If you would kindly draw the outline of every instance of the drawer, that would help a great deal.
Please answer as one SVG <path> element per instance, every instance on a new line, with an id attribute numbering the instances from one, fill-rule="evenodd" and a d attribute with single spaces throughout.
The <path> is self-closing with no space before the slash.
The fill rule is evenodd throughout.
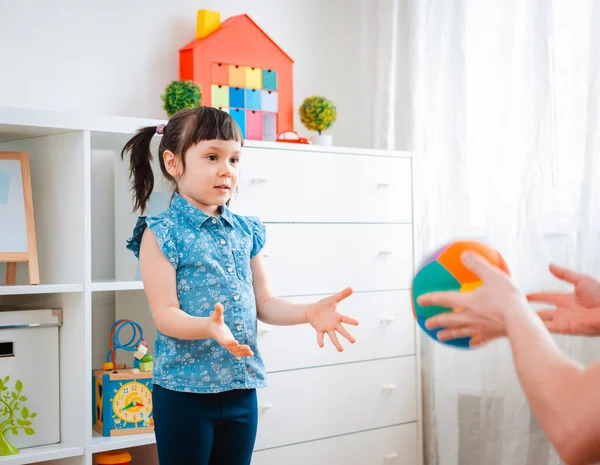
<path id="1" fill-rule="evenodd" d="M 239 214 L 259 216 L 265 222 L 394 222 L 407 223 L 412 222 L 412 209 L 411 160 L 407 158 L 329 153 L 315 153 L 306 151 L 270 150 L 245 147 L 240 166 L 239 195 L 231 203 L 232 210 Z"/>
<path id="2" fill-rule="evenodd" d="M 256 465 L 372 465 L 418 465 L 417 422 L 396 426 L 299 444 L 255 452 L 251 464 Z"/>
<path id="3" fill-rule="evenodd" d="M 280 446 L 415 421 L 417 417 L 417 406 L 415 368 L 415 356 L 397 358 L 284 372 L 271 374 L 268 379 L 269 387 L 259 390 L 259 427 L 255 450 Z"/>
<path id="4" fill-rule="evenodd" d="M 396 224 L 268 224 L 266 244 L 263 250 L 265 255 L 265 264 L 274 293 L 282 296 L 324 294 L 337 292 L 349 286 L 358 291 L 409 289 L 413 270 L 412 239 L 412 225 Z"/>
<path id="5" fill-rule="evenodd" d="M 409 291 L 355 293 L 339 304 L 339 308 L 341 312 L 355 318 L 360 322 L 358 326 L 345 325 L 356 338 L 355 344 L 351 344 L 341 336 L 337 336 L 345 349 L 340 354 L 325 335 L 325 348 L 317 346 L 315 330 L 309 325 L 281 326 L 272 326 L 259 322 L 259 348 L 269 372 L 361 361 L 415 354 L 415 326 L 412 310 Z M 294 303 L 309 303 L 318 300 L 324 296 L 309 296 L 290 298 Z"/>

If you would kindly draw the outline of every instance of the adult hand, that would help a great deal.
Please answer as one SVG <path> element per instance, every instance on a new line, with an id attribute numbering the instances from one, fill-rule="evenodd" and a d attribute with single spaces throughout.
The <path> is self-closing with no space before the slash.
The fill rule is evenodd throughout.
<path id="1" fill-rule="evenodd" d="M 351 288 L 347 288 L 337 293 L 322 299 L 315 303 L 310 305 L 306 313 L 308 321 L 317 332 L 317 342 L 320 347 L 324 347 L 324 334 L 326 333 L 339 352 L 344 350 L 337 337 L 336 332 L 346 338 L 349 342 L 354 343 L 356 339 L 346 329 L 342 323 L 358 326 L 358 321 L 338 312 L 337 308 L 337 304 L 351 295 L 353 291 Z"/>
<path id="2" fill-rule="evenodd" d="M 470 346 L 474 347 L 482 345 L 492 340 L 506 335 L 505 322 L 505 313 L 526 305 L 526 299 L 509 275 L 491 264 L 480 255 L 466 250 L 461 257 L 462 263 L 480 279 L 482 284 L 473 291 L 467 292 L 452 291 L 434 292 L 421 295 L 418 299 L 419 304 L 425 306 L 441 306 L 458 310 L 439 314 L 426 320 L 426 325 L 428 329 L 444 328 L 439 331 L 437 336 L 440 341 L 471 336 Z"/>
<path id="3" fill-rule="evenodd" d="M 550 332 L 562 334 L 592 336 L 600 336 L 600 282 L 590 276 L 578 273 L 570 269 L 551 264 L 549 268 L 551 273 L 559 279 L 573 285 L 573 290 L 569 292 L 544 292 L 530 293 L 527 297 L 530 302 L 535 302 L 548 304 L 552 307 L 537 312 Z"/>
<path id="4" fill-rule="evenodd" d="M 211 314 L 208 321 L 209 328 L 209 332 L 214 340 L 235 356 L 251 356 L 254 354 L 248 345 L 241 345 L 234 337 L 227 325 L 225 324 L 223 315 L 224 309 L 221 303 L 217 303 L 215 306 L 215 310 Z"/>

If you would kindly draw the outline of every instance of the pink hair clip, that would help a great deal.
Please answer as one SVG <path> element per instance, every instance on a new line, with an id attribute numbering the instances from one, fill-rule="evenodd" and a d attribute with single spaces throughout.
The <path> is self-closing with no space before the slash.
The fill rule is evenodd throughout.
<path id="1" fill-rule="evenodd" d="M 166 125 L 164 124 L 159 124 L 156 129 L 156 134 L 160 134 L 159 135 L 164 133 L 164 129 Z"/>

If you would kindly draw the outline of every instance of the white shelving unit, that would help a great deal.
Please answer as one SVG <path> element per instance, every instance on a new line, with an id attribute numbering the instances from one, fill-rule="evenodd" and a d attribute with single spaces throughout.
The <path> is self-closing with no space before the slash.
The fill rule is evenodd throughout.
<path id="1" fill-rule="evenodd" d="M 78 114 L 69 114 L 29 109 L 0 107 L 0 150 L 24 151 L 29 153 L 41 284 L 36 286 L 28 285 L 26 267 L 18 266 L 16 286 L 0 285 L 0 306 L 17 304 L 58 306 L 63 308 L 63 326 L 60 332 L 61 395 L 60 444 L 24 449 L 18 456 L 0 457 L 0 464 L 51 463 L 57 465 L 93 465 L 93 454 L 118 449 L 143 448 L 156 442 L 152 433 L 104 438 L 92 430 L 91 371 L 103 363 L 108 347 L 109 330 L 117 315 L 117 308 L 132 307 L 131 319 L 148 311 L 141 281 L 117 279 L 118 259 L 115 252 L 121 248 L 127 253 L 115 228 L 116 216 L 115 182 L 120 182 L 115 167 L 121 150 L 127 140 L 141 127 L 160 124 L 167 121 Z M 304 146 L 302 151 L 363 155 L 365 150 L 332 147 Z M 286 150 L 294 145 L 247 141 L 246 147 Z M 371 155 L 386 157 L 388 152 L 368 150 Z M 4 264 L 0 264 L 0 283 L 4 283 Z M 152 341 L 155 334 L 144 334 L 145 340 Z M 133 464 L 148 463 L 139 458 Z M 419 383 L 416 395 L 420 402 Z"/>
<path id="2" fill-rule="evenodd" d="M 143 290 L 141 282 L 117 282 L 114 278 L 114 204 L 112 164 L 123 145 L 139 127 L 157 124 L 164 121 L 62 113 L 29 109 L 0 107 L 0 151 L 24 151 L 29 152 L 41 285 L 28 285 L 26 266 L 17 266 L 17 286 L 4 286 L 5 263 L 0 265 L 0 306 L 29 305 L 57 306 L 64 309 L 63 326 L 60 332 L 61 395 L 60 436 L 62 441 L 58 444 L 22 449 L 19 455 L 0 458 L 0 465 L 10 464 L 49 463 L 59 465 L 92 465 L 94 453 L 154 444 L 154 434 L 104 438 L 92 430 L 91 372 L 104 358 L 108 345 L 108 331 L 115 318 L 114 299 L 119 292 Z"/>

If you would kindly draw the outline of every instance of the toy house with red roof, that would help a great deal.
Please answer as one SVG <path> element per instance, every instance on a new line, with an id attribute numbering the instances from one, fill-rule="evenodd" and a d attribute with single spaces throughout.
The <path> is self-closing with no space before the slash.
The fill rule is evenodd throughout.
<path id="1" fill-rule="evenodd" d="M 274 141 L 279 132 L 293 129 L 293 60 L 246 14 L 230 17 L 221 24 L 219 12 L 200 10 L 198 14 L 196 39 L 184 47 L 180 49 L 180 80 L 191 80 L 202 87 L 202 104 L 217 107 L 229 112 L 239 125 L 245 139 Z"/>

